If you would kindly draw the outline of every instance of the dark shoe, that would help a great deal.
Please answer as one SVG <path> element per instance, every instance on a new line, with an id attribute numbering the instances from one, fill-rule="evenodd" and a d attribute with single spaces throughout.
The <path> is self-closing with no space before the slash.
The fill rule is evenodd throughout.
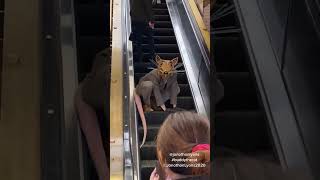
<path id="1" fill-rule="evenodd" d="M 135 35 L 133 32 L 131 32 L 129 38 L 129 40 L 134 42 L 136 40 Z"/>

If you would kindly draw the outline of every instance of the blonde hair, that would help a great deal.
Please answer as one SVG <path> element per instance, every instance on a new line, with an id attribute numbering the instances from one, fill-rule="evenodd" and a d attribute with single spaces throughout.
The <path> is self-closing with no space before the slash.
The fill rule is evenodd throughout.
<path id="1" fill-rule="evenodd" d="M 189 161 L 183 162 L 177 162 L 180 164 L 184 163 L 190 165 L 189 167 L 169 167 L 170 170 L 176 173 L 186 175 L 204 175 L 209 174 L 210 151 L 202 151 L 192 152 L 193 147 L 199 144 L 210 144 L 210 125 L 209 120 L 195 113 L 187 111 L 183 111 L 181 112 L 177 112 L 169 115 L 164 122 L 161 127 L 158 133 L 156 142 L 157 148 L 157 156 L 161 166 L 163 167 L 167 164 L 177 164 L 174 159 L 175 158 L 194 159 Z M 191 166 L 196 163 L 201 163 L 207 166 L 198 168 L 200 167 Z M 180 153 L 179 157 L 173 157 L 173 153 Z M 182 153 L 186 155 L 180 156 Z"/>

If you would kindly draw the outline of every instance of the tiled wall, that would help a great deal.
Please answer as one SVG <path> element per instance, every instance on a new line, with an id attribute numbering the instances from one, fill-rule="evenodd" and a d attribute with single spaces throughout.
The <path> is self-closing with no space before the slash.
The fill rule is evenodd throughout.
<path id="1" fill-rule="evenodd" d="M 208 30 L 210 30 L 210 0 L 195 0 L 195 1 L 200 12 L 203 18 L 205 24 Z"/>
<path id="2" fill-rule="evenodd" d="M 210 31 L 210 3 L 206 5 L 207 4 L 204 4 L 205 6 L 203 12 L 203 16 L 204 22 L 208 30 Z"/>

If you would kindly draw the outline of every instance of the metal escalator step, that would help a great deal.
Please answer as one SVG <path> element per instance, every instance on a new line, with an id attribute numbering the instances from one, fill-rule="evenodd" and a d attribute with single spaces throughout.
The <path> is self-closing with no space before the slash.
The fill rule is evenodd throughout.
<path id="1" fill-rule="evenodd" d="M 151 112 L 145 113 L 146 121 L 147 119 L 148 126 L 153 126 L 151 127 L 156 128 L 156 126 L 160 127 L 160 125 L 164 122 L 166 118 L 169 114 L 174 113 L 171 111 L 164 111 L 166 112 L 160 111 L 155 111 Z M 142 126 L 141 123 L 140 119 L 138 122 L 140 128 Z M 154 140 L 155 139 L 150 139 L 150 141 Z M 195 113 L 195 110 L 191 110 L 189 111 L 194 111 Z"/>
<path id="2" fill-rule="evenodd" d="M 159 125 L 155 125 L 151 124 L 153 122 L 149 122 L 152 120 L 147 119 L 147 129 L 148 127 L 147 137 L 146 141 L 148 142 L 152 142 L 156 140 L 155 139 L 160 128 L 160 123 Z M 143 127 L 141 126 L 139 126 L 138 130 L 139 136 L 139 140 L 142 140 L 143 136 Z"/>
<path id="3" fill-rule="evenodd" d="M 172 59 L 176 57 L 178 57 L 181 61 L 181 58 L 180 53 L 157 53 L 157 56 L 158 54 L 161 58 L 166 59 Z M 149 62 L 149 60 L 150 54 L 148 52 L 144 52 L 144 57 L 143 59 L 147 61 L 145 62 Z"/>
<path id="4" fill-rule="evenodd" d="M 156 44 L 154 45 L 155 47 L 155 52 L 158 53 L 179 53 L 179 48 L 177 44 Z M 148 44 L 144 44 L 142 45 L 143 49 L 143 52 L 148 52 L 150 47 Z"/>
<path id="5" fill-rule="evenodd" d="M 160 4 L 156 4 L 152 7 L 155 9 L 167 9 L 167 7 L 166 3 L 162 3 Z"/>
<path id="6" fill-rule="evenodd" d="M 177 44 L 177 42 L 175 36 L 155 36 L 153 37 L 154 39 L 154 43 L 157 44 Z M 146 36 L 143 40 L 143 43 L 146 44 L 148 43 L 148 40 Z"/>
<path id="7" fill-rule="evenodd" d="M 192 95 L 189 84 L 179 84 L 180 90 L 179 96 L 190 96 L 191 98 Z"/>
<path id="8" fill-rule="evenodd" d="M 186 75 L 183 73 L 179 73 L 177 76 L 177 80 L 179 84 L 188 84 L 188 81 Z M 142 77 L 147 73 L 135 73 L 134 77 L 135 79 L 135 84 L 137 84 L 141 77 Z"/>
<path id="9" fill-rule="evenodd" d="M 154 14 L 157 15 L 169 15 L 169 13 L 167 9 L 163 8 L 153 8 Z"/>
<path id="10" fill-rule="evenodd" d="M 157 159 L 156 152 L 156 146 L 155 141 L 147 141 L 142 147 L 140 150 L 141 160 L 155 160 Z M 148 132 L 149 134 L 149 131 Z"/>
<path id="11" fill-rule="evenodd" d="M 157 162 L 157 160 L 142 160 L 141 163 L 141 178 L 142 180 L 146 180 L 149 179 L 152 172 L 156 166 Z"/>
<path id="12" fill-rule="evenodd" d="M 157 161 L 155 160 L 144 160 L 143 162 L 142 160 L 141 167 L 144 168 L 148 168 L 155 167 L 157 163 Z"/>
<path id="13" fill-rule="evenodd" d="M 170 16 L 168 15 L 154 15 L 154 19 L 156 22 L 156 23 L 160 21 L 170 21 Z"/>
<path id="14" fill-rule="evenodd" d="M 180 108 L 187 110 L 193 110 L 195 108 L 193 98 L 190 96 L 178 96 L 177 99 L 177 107 Z M 168 100 L 167 102 L 169 102 Z"/>
<path id="15" fill-rule="evenodd" d="M 160 21 L 155 23 L 155 28 L 173 28 L 172 23 L 169 21 Z"/>
<path id="16" fill-rule="evenodd" d="M 217 105 L 217 111 L 221 111 L 222 109 L 226 110 L 237 109 L 255 109 L 259 108 L 258 100 L 257 97 L 255 87 L 253 83 L 253 79 L 251 79 L 250 74 L 249 72 L 234 72 L 236 73 L 230 72 L 232 73 L 217 73 L 218 77 L 221 81 L 224 86 L 224 96 L 222 100 Z"/>
<path id="17" fill-rule="evenodd" d="M 180 108 L 187 110 L 193 110 L 195 108 L 193 98 L 191 97 L 185 96 L 187 97 L 183 97 L 179 96 L 181 97 L 178 96 L 177 101 L 177 107 Z"/>
<path id="18" fill-rule="evenodd" d="M 153 125 L 158 125 L 162 124 L 165 119 L 168 115 L 172 113 L 172 112 L 167 111 L 165 112 L 158 111 L 155 111 L 151 112 L 145 113 L 145 116 L 148 122 L 148 124 Z"/>
<path id="19" fill-rule="evenodd" d="M 212 36 L 221 37 L 238 36 L 240 35 L 241 31 L 241 29 L 237 27 L 233 26 L 225 26 L 227 27 L 219 28 L 212 28 L 210 33 L 211 35 Z"/>
<path id="20" fill-rule="evenodd" d="M 242 44 L 239 36 L 235 36 L 233 37 L 216 37 L 213 41 L 213 46 L 215 50 L 214 54 L 214 58 L 217 71 L 220 72 L 224 71 L 231 72 L 239 72 L 247 71 L 248 67 L 245 60 L 246 59 L 246 55 L 243 50 L 243 44 Z"/>
<path id="21" fill-rule="evenodd" d="M 229 14 L 217 20 L 213 20 L 213 23 L 215 28 L 219 27 L 234 26 L 238 26 L 239 28 L 238 22 L 236 20 L 235 16 L 235 12 L 230 14 Z"/>
<path id="22" fill-rule="evenodd" d="M 173 28 L 155 28 L 154 31 L 154 35 L 157 36 L 174 36 L 174 32 Z"/>
<path id="23" fill-rule="evenodd" d="M 244 152 L 249 152 L 266 149 L 269 149 L 270 145 L 269 140 L 267 129 L 267 123 L 263 111 L 227 111 L 223 112 L 217 112 L 215 124 L 215 141 L 217 146 L 227 147 L 243 151 Z"/>

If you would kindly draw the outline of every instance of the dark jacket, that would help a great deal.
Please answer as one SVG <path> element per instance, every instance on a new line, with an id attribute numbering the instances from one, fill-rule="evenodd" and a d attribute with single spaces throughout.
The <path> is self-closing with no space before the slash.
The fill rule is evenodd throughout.
<path id="1" fill-rule="evenodd" d="M 154 16 L 152 8 L 152 0 L 131 0 L 131 12 L 130 10 L 131 19 L 132 21 L 136 21 L 145 22 L 154 21 Z"/>

